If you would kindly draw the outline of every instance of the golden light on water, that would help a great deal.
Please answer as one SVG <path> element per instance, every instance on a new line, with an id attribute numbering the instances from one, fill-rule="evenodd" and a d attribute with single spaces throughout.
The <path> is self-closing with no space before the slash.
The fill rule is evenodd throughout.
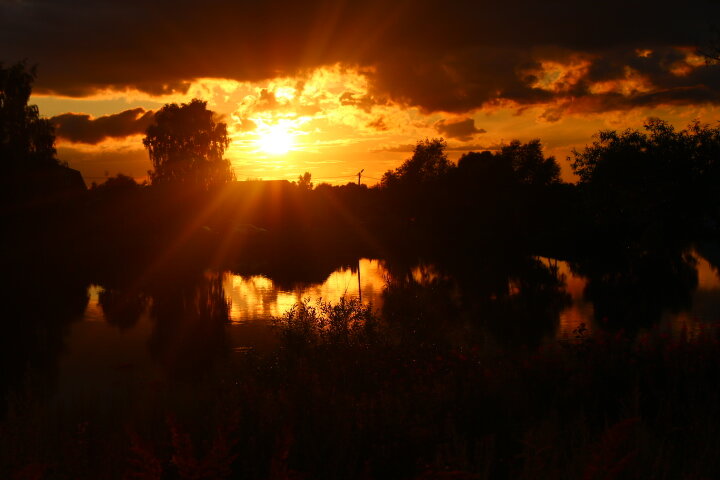
<path id="1" fill-rule="evenodd" d="M 284 289 L 265 276 L 244 276 L 233 274 L 226 274 L 224 278 L 224 288 L 230 307 L 229 316 L 234 325 L 255 321 L 268 322 L 270 318 L 282 316 L 286 312 L 296 303 L 309 298 L 312 305 L 316 305 L 317 300 L 321 299 L 326 302 L 337 303 L 341 297 L 358 298 L 362 295 L 362 301 L 373 305 L 378 310 L 382 305 L 382 294 L 388 278 L 388 273 L 381 261 L 373 259 L 361 259 L 355 268 L 343 267 L 331 273 L 321 284 L 299 284 L 288 289 Z"/>

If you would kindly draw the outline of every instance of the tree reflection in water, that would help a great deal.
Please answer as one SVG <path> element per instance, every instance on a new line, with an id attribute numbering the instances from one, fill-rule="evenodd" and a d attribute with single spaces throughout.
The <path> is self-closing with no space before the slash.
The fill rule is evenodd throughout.
<path id="1" fill-rule="evenodd" d="M 196 377 L 209 370 L 217 360 L 228 352 L 228 345 L 226 327 L 229 322 L 229 305 L 224 292 L 221 274 L 209 273 L 192 277 L 175 279 L 175 281 L 151 286 L 152 305 L 150 311 L 155 324 L 148 343 L 151 354 L 168 372 L 181 377 Z"/>
<path id="2" fill-rule="evenodd" d="M 130 329 L 136 325 L 142 313 L 146 310 L 148 303 L 148 298 L 144 293 L 137 291 L 123 291 L 118 289 L 108 288 L 103 288 L 98 295 L 98 302 L 102 309 L 106 321 L 122 330 Z"/>
<path id="3" fill-rule="evenodd" d="M 596 323 L 602 328 L 613 330 L 623 329 L 628 332 L 635 332 L 640 328 L 649 328 L 659 323 L 664 312 L 675 313 L 690 310 L 692 302 L 692 295 L 698 285 L 697 260 L 691 252 L 679 250 L 661 250 L 659 251 L 627 252 L 610 257 L 593 257 L 571 263 L 573 271 L 588 278 L 585 295 L 594 305 Z"/>
<path id="4" fill-rule="evenodd" d="M 59 357 L 65 348 L 64 343 L 71 323 L 82 318 L 88 302 L 88 282 L 80 275 L 75 275 L 64 265 L 45 264 L 40 268 L 34 268 L 30 265 L 16 266 L 6 264 L 3 273 L 7 279 L 0 290 L 0 303 L 3 309 L 3 332 L 0 336 L 0 361 L 3 366 L 0 370 L 0 412 L 4 411 L 7 394 L 10 390 L 24 387 L 37 390 L 37 394 L 44 396 L 51 392 L 56 381 Z M 48 279 L 62 278 L 61 282 L 48 283 Z M 33 385 L 26 384 L 33 378 Z"/>

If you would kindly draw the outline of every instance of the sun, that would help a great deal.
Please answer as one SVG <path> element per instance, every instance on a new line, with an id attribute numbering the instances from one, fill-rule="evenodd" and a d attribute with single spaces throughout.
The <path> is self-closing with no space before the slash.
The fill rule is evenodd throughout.
<path id="1" fill-rule="evenodd" d="M 257 142 L 258 148 L 262 151 L 269 154 L 278 155 L 285 154 L 293 148 L 294 144 L 294 135 L 288 131 L 287 127 L 280 125 L 270 126 L 265 132 L 261 132 Z"/>

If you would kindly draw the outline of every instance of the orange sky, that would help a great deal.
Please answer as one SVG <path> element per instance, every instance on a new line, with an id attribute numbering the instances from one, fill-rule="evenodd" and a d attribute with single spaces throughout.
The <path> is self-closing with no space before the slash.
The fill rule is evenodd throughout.
<path id="1" fill-rule="evenodd" d="M 427 137 L 444 137 L 448 141 L 451 159 L 456 160 L 464 151 L 490 149 L 516 138 L 525 141 L 540 137 L 548 155 L 555 155 L 563 167 L 563 178 L 573 180 L 567 159 L 573 148 L 580 148 L 592 140 L 592 135 L 602 129 L 621 129 L 640 126 L 650 116 L 661 117 L 682 128 L 695 119 L 712 123 L 719 117 L 717 107 L 707 105 L 638 107 L 624 110 L 592 112 L 592 98 L 586 97 L 576 104 L 571 97 L 524 108 L 510 101 L 489 105 L 461 114 L 431 112 L 370 96 L 367 77 L 355 69 L 335 65 L 314 69 L 301 76 L 283 77 L 261 82 L 242 82 L 220 79 L 200 79 L 193 82 L 187 93 L 157 96 L 135 90 L 101 92 L 87 97 L 73 98 L 54 95 L 35 95 L 32 99 L 44 116 L 50 117 L 70 112 L 87 114 L 90 120 L 135 108 L 154 110 L 166 103 L 203 99 L 228 124 L 231 142 L 225 156 L 231 161 L 239 180 L 251 178 L 294 180 L 305 171 L 311 172 L 315 182 L 342 183 L 356 180 L 358 170 L 364 169 L 366 183 L 375 184 L 384 171 L 396 167 L 409 156 L 415 141 Z M 82 172 L 88 182 L 102 182 L 107 174 L 125 173 L 142 181 L 151 165 L 142 144 L 142 133 L 124 137 L 108 137 L 96 143 L 69 140 L 60 135 L 57 144 L 60 159 Z M 583 76 L 584 62 L 564 64 L 548 62 L 538 74 L 537 87 L 555 92 L 568 89 Z M 612 91 L 628 97 L 653 88 L 649 81 L 631 71 L 623 81 L 597 83 L 592 87 L 603 94 Z M 678 75 L 686 74 L 685 69 L 706 68 L 689 52 L 687 65 L 676 67 Z"/>
<path id="2" fill-rule="evenodd" d="M 307 170 L 317 182 L 343 183 L 354 179 L 361 168 L 370 184 L 409 157 L 416 140 L 444 136 L 454 161 L 465 151 L 497 148 L 505 142 L 539 138 L 562 165 L 564 179 L 573 178 L 566 159 L 573 149 L 588 144 L 599 130 L 639 127 L 652 115 L 682 128 L 695 119 L 714 124 L 720 103 L 720 65 L 707 65 L 696 48 L 720 43 L 708 21 L 720 15 L 718 2 L 688 1 L 679 9 L 660 8 L 655 0 L 604 0 L 603 6 L 574 0 L 538 1 L 440 0 L 260 0 L 180 0 L 65 0 L 61 3 L 32 0 L 0 1 L 0 62 L 7 65 L 23 59 L 39 67 L 32 100 L 56 125 L 58 156 L 85 175 L 87 184 L 121 172 L 143 180 L 150 165 L 141 140 L 155 110 L 167 103 L 202 99 L 228 124 L 232 142 L 227 154 L 239 178 L 294 179 Z"/>

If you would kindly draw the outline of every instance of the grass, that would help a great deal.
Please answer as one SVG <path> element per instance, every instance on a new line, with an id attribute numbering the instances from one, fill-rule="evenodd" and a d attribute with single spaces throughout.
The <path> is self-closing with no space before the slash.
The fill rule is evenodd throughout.
<path id="1" fill-rule="evenodd" d="M 709 330 L 693 338 L 648 336 L 637 339 L 578 330 L 575 341 L 498 355 L 477 347 L 440 342 L 431 345 L 424 334 L 413 342 L 414 321 L 397 317 L 385 320 L 357 301 L 344 299 L 337 304 L 300 302 L 276 322 L 282 348 L 268 354 L 249 353 L 208 373 L 200 384 L 167 384 L 151 391 L 135 404 L 110 412 L 101 405 L 51 409 L 31 396 L 16 401 L 0 431 L 2 479 L 72 479 L 95 478 L 157 479 L 616 479 L 632 478 L 709 479 L 720 473 L 720 433 L 720 346 L 716 332 Z"/>

